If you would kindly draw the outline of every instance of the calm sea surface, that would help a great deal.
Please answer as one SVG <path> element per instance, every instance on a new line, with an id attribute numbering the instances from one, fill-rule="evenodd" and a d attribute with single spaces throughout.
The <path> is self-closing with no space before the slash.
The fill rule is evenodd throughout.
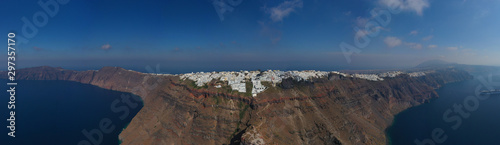
<path id="1" fill-rule="evenodd" d="M 428 103 L 415 107 L 409 109 L 397 115 L 394 120 L 393 125 L 387 129 L 387 133 L 393 145 L 416 145 L 416 141 L 422 143 L 441 145 L 500 145 L 500 95 L 491 96 L 485 99 L 479 99 L 476 95 L 475 91 L 478 86 L 481 88 L 482 84 L 478 78 L 484 77 L 488 82 L 488 75 L 492 74 L 492 82 L 496 84 L 495 88 L 500 90 L 500 72 L 490 73 L 474 74 L 474 79 L 462 82 L 448 84 L 437 90 L 441 98 L 433 99 Z"/>
<path id="2" fill-rule="evenodd" d="M 121 95 L 132 96 L 131 94 L 103 89 L 95 86 L 73 82 L 65 81 L 18 81 L 16 88 L 16 117 L 16 128 L 15 139 L 6 134 L 11 131 L 7 128 L 9 122 L 6 121 L 9 117 L 7 105 L 9 101 L 9 97 L 7 93 L 6 80 L 0 80 L 3 86 L 0 101 L 3 106 L 0 110 L 2 127 L 0 139 L 2 144 L 11 145 L 73 145 L 91 143 L 99 143 L 102 145 L 119 145 L 118 135 L 121 131 L 131 120 L 143 106 L 142 102 L 130 98 L 130 104 L 138 104 L 133 108 L 122 102 Z M 104 131 L 100 126 L 101 121 L 104 127 Z M 125 109 L 130 112 L 127 116 Z M 82 131 L 87 132 L 87 137 Z"/>

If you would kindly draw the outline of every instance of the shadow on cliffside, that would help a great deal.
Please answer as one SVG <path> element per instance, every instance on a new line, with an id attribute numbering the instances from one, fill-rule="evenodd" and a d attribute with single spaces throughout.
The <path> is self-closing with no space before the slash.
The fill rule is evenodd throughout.
<path id="1" fill-rule="evenodd" d="M 240 145 L 242 142 L 242 137 L 244 133 L 245 133 L 247 128 L 249 127 L 247 126 L 248 127 L 243 130 L 239 132 L 232 138 L 231 137 L 230 145 Z"/>

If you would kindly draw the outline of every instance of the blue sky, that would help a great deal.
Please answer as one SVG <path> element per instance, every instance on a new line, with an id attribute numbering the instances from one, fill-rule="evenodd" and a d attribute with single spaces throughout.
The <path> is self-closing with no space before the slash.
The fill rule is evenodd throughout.
<path id="1" fill-rule="evenodd" d="M 175 0 L 142 1 L 112 0 L 107 1 L 91 0 L 80 1 L 74 0 L 40 0 L 49 4 L 57 4 L 59 9 L 55 13 L 47 12 L 37 1 L 19 0 L 7 0 L 1 7 L 10 13 L 3 13 L 3 19 L 8 21 L 0 24 L 3 33 L 16 32 L 18 37 L 24 37 L 26 41 L 18 40 L 18 57 L 19 67 L 27 67 L 44 65 L 57 66 L 68 68 L 96 68 L 104 66 L 120 66 L 128 68 L 143 68 L 148 65 L 160 65 L 171 72 L 182 71 L 197 71 L 253 69 L 320 69 L 324 70 L 374 68 L 396 68 L 411 67 L 426 60 L 439 59 L 468 64 L 500 65 L 500 26 L 500 1 L 496 0 L 312 0 Z M 359 51 L 347 57 L 339 46 L 342 42 L 356 47 Z M 388 15 L 371 15 L 372 10 L 378 13 L 389 12 L 390 18 L 386 25 L 382 25 L 376 18 Z M 37 32 L 27 31 L 23 17 L 35 25 Z M 355 39 L 361 40 L 367 37 L 370 41 L 362 47 L 355 46 Z M 55 6 L 51 5 L 47 9 L 54 11 Z M 34 21 L 39 21 L 37 27 Z"/>

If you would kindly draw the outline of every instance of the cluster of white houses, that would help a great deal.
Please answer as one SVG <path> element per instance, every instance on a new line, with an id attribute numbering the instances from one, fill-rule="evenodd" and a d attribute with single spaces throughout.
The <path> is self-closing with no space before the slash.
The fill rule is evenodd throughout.
<path id="1" fill-rule="evenodd" d="M 407 74 L 412 77 L 417 77 L 422 76 L 429 72 L 418 72 L 406 73 L 399 71 L 395 71 L 377 74 L 348 74 L 335 71 L 330 72 L 322 71 L 309 70 L 301 71 L 288 71 L 270 70 L 265 71 L 240 71 L 238 72 L 234 71 L 212 72 L 202 72 L 181 74 L 179 75 L 181 79 L 188 79 L 194 81 L 197 86 L 203 86 L 213 80 L 217 80 L 225 82 L 234 90 L 244 93 L 247 91 L 246 86 L 246 81 L 252 81 L 252 86 L 251 93 L 254 98 L 258 93 L 262 92 L 267 88 L 261 82 L 269 82 L 273 87 L 284 79 L 291 78 L 298 81 L 305 81 L 309 80 L 313 78 L 318 78 L 327 77 L 329 73 L 332 73 L 344 76 L 345 77 L 352 77 L 370 80 L 371 81 L 383 81 L 385 77 L 395 77 L 401 74 Z M 219 88 L 222 86 L 218 85 L 215 87 Z"/>

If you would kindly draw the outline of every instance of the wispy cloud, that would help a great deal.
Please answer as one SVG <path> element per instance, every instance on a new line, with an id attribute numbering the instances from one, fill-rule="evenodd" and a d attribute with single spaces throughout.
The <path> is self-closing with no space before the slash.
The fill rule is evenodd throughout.
<path id="1" fill-rule="evenodd" d="M 357 39 L 361 37 L 365 37 L 363 36 L 369 35 L 373 33 L 377 32 L 381 30 L 384 30 L 384 28 L 380 26 L 377 26 L 370 29 L 371 30 L 364 29 L 360 29 L 354 33 L 356 38 Z M 371 19 L 372 18 L 358 17 L 357 17 L 355 21 L 357 27 L 364 28 L 365 28 L 367 24 Z"/>
<path id="2" fill-rule="evenodd" d="M 176 47 L 172 50 L 170 51 L 174 53 L 180 52 L 183 50 L 178 47 Z"/>
<path id="3" fill-rule="evenodd" d="M 365 36 L 369 34 L 371 32 L 369 32 L 365 30 L 360 30 L 355 33 L 355 38 L 357 39 Z"/>
<path id="4" fill-rule="evenodd" d="M 418 49 L 418 50 L 422 49 L 422 44 L 418 43 L 405 43 L 405 45 L 406 45 L 413 49 Z"/>
<path id="5" fill-rule="evenodd" d="M 370 19 L 368 18 L 361 17 L 357 17 L 355 21 L 357 26 L 360 27 L 364 27 L 366 24 Z"/>
<path id="6" fill-rule="evenodd" d="M 426 47 L 431 48 L 435 48 L 439 46 L 435 45 L 429 45 Z"/>
<path id="7" fill-rule="evenodd" d="M 418 33 L 418 31 L 416 30 L 411 31 L 409 34 L 412 35 L 417 35 Z"/>
<path id="8" fill-rule="evenodd" d="M 415 49 L 419 50 L 423 48 L 423 45 L 421 43 L 407 42 L 402 41 L 400 38 L 390 36 L 388 37 L 387 37 L 383 40 L 386 45 L 390 48 L 398 46 L 403 44 L 404 45 L 413 49 Z"/>
<path id="9" fill-rule="evenodd" d="M 458 47 L 447 47 L 447 50 L 454 51 L 458 50 Z"/>
<path id="10" fill-rule="evenodd" d="M 461 51 L 462 55 L 467 56 L 476 56 L 477 54 L 474 50 L 470 49 L 461 49 Z M 461 46 L 460 48 L 462 48 Z"/>
<path id="11" fill-rule="evenodd" d="M 263 22 L 259 21 L 258 23 L 259 23 L 261 27 L 261 32 L 260 30 L 261 35 L 262 35 L 269 38 L 270 39 L 272 44 L 274 44 L 278 43 L 281 39 L 282 34 L 280 30 L 273 28 L 270 24 Z"/>
<path id="12" fill-rule="evenodd" d="M 344 12 L 344 15 L 349 16 L 353 13 L 350 11 L 346 11 L 348 12 Z"/>
<path id="13" fill-rule="evenodd" d="M 392 8 L 399 9 L 405 11 L 412 11 L 416 12 L 419 16 L 423 15 L 423 11 L 424 9 L 429 7 L 430 5 L 428 1 L 429 0 L 379 0 L 380 3 L 384 5 Z"/>
<path id="14" fill-rule="evenodd" d="M 402 44 L 402 42 L 399 38 L 395 37 L 387 37 L 384 39 L 384 43 L 390 48 L 398 46 Z"/>
<path id="15" fill-rule="evenodd" d="M 38 47 L 34 46 L 33 49 L 37 51 L 40 51 L 44 49 L 39 47 Z"/>
<path id="16" fill-rule="evenodd" d="M 102 51 L 103 50 L 107 50 L 111 49 L 111 45 L 108 43 L 109 44 L 105 44 L 101 46 Z"/>
<path id="17" fill-rule="evenodd" d="M 303 4 L 302 0 L 292 0 L 290 1 L 285 1 L 277 6 L 267 9 L 267 11 L 270 15 L 271 20 L 275 21 L 273 22 L 278 22 L 282 21 L 282 19 L 288 16 L 293 12 L 297 10 L 295 9 L 302 8 Z"/>
<path id="18" fill-rule="evenodd" d="M 422 40 L 425 41 L 431 40 L 434 36 L 432 35 L 428 35 L 430 36 L 423 37 Z"/>
<path id="19" fill-rule="evenodd" d="M 480 22 L 481 19 L 485 18 L 490 14 L 490 10 L 486 9 L 482 9 L 482 10 L 477 11 L 473 17 L 473 18 L 476 22 Z"/>

